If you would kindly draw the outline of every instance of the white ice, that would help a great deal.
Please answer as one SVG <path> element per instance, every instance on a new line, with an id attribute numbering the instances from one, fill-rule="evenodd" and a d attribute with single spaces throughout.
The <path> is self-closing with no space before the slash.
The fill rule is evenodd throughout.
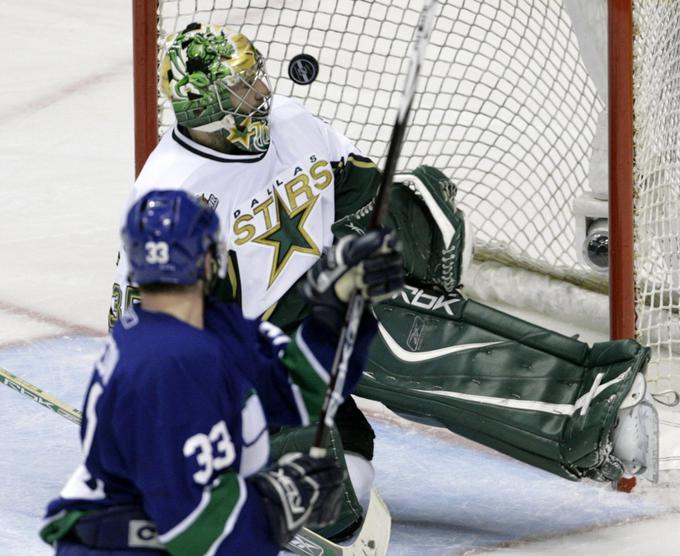
<path id="1" fill-rule="evenodd" d="M 106 331 L 106 314 L 117 247 L 117 225 L 133 176 L 131 12 L 129 0 L 111 0 L 107 2 L 33 0 L 29 2 L 2 2 L 3 30 L 0 36 L 4 78 L 0 97 L 0 366 L 79 407 L 92 363 Z M 392 556 L 441 556 L 486 551 L 518 555 L 609 554 L 638 556 L 676 554 L 680 546 L 680 492 L 677 487 L 644 485 L 637 494 L 625 495 L 591 483 L 571 483 L 474 445 L 445 431 L 402 421 L 375 404 L 366 405 L 377 432 L 376 456 L 377 484 L 393 514 Z M 47 555 L 52 551 L 36 537 L 45 505 L 57 493 L 79 460 L 77 426 L 0 384 L 0 556 Z M 599 340 L 598 333 L 586 331 L 585 340 Z M 562 323 L 551 322 L 546 324 L 558 330 Z M 564 333 L 584 331 L 566 327 Z"/>

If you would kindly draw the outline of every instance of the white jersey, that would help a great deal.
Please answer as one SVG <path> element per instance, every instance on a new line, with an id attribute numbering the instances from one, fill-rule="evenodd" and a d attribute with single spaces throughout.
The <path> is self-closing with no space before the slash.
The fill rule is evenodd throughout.
<path id="1" fill-rule="evenodd" d="M 133 188 L 128 207 L 149 191 L 155 189 L 182 189 L 194 194 L 216 210 L 221 222 L 227 248 L 236 258 L 241 288 L 241 302 L 244 315 L 249 318 L 259 317 L 282 296 L 306 272 L 333 241 L 331 226 L 335 219 L 335 185 L 331 162 L 346 161 L 349 154 L 358 152 L 351 142 L 309 112 L 298 102 L 285 97 L 275 96 L 270 117 L 271 144 L 266 152 L 257 154 L 223 154 L 193 141 L 176 128 L 169 130 L 149 157 Z M 127 286 L 128 263 L 122 249 L 115 282 L 121 286 L 118 296 L 123 296 Z"/>

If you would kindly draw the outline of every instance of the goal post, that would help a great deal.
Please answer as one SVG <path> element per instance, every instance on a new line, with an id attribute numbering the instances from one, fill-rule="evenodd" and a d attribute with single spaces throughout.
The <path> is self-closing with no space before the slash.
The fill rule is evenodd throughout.
<path id="1" fill-rule="evenodd" d="M 146 160 L 159 140 L 158 108 L 159 97 L 158 82 L 157 57 L 159 35 L 158 24 L 158 0 L 132 0 L 133 44 L 133 76 L 134 110 L 135 168 L 135 175 L 139 174 Z"/>
<path id="2" fill-rule="evenodd" d="M 576 289 L 587 293 L 582 303 L 530 291 L 519 297 L 514 282 L 506 295 L 568 320 L 567 308 L 583 322 L 599 322 L 615 338 L 635 337 L 652 348 L 655 365 L 651 374 L 656 390 L 680 384 L 680 84 L 680 2 L 639 0 L 459 0 L 441 2 L 398 166 L 399 171 L 425 163 L 442 169 L 458 186 L 457 201 L 475 228 L 475 267 L 491 277 L 496 268 L 517 268 L 537 277 L 572 299 Z M 172 111 L 157 90 L 158 57 L 166 36 L 180 30 L 193 20 L 240 28 L 263 52 L 276 92 L 300 99 L 310 110 L 325 119 L 381 165 L 385 155 L 421 3 L 408 0 L 133 0 L 137 172 L 161 133 L 172 124 Z M 608 274 L 587 263 L 582 247 L 587 232 L 608 219 Z M 294 55 L 304 52 L 315 56 L 321 65 L 318 79 L 310 86 L 296 85 L 287 77 L 287 64 Z M 595 151 L 607 151 L 606 115 L 609 119 L 608 164 L 598 170 Z M 589 292 L 609 293 L 609 307 L 600 312 Z M 478 272 L 466 288 L 473 296 L 479 291 Z M 500 296 L 505 274 L 491 288 Z M 602 15 L 602 28 L 591 28 Z"/>
<path id="3" fill-rule="evenodd" d="M 635 281 L 634 277 L 633 154 L 633 33 L 632 0 L 608 0 L 608 68 L 610 120 L 609 124 L 609 301 L 610 335 L 612 339 L 635 338 Z"/>

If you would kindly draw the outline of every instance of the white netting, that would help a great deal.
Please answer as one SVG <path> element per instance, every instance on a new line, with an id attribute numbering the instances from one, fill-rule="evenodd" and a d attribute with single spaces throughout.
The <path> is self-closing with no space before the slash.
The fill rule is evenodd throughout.
<path id="1" fill-rule="evenodd" d="M 606 0 L 465 0 L 441 4 L 417 92 L 398 170 L 427 163 L 442 169 L 459 187 L 458 202 L 476 229 L 475 258 L 496 260 L 605 292 L 607 278 L 578 263 L 574 251 L 573 200 L 589 188 L 602 190 L 602 184 L 588 184 L 594 137 L 606 130 L 606 120 L 599 121 L 606 95 Z M 278 93 L 300 98 L 308 108 L 329 121 L 382 166 L 398 106 L 410 48 L 422 3 L 405 0 L 162 0 L 159 12 L 159 40 L 195 21 L 224 24 L 243 30 L 264 54 Z M 636 208 L 636 243 L 640 339 L 653 347 L 656 362 L 671 361 L 680 350 L 677 318 L 680 301 L 680 221 L 679 206 L 680 56 L 680 2 L 636 0 L 636 155 L 636 180 L 639 186 Z M 320 62 L 320 77 L 310 86 L 295 85 L 287 76 L 288 60 L 302 52 L 314 55 Z M 175 119 L 167 104 L 160 101 L 161 131 Z M 584 307 L 582 314 L 592 314 L 592 307 Z M 662 370 L 663 381 L 672 373 Z"/>
<path id="2" fill-rule="evenodd" d="M 634 44 L 634 99 L 635 144 L 634 173 L 636 188 L 635 211 L 635 239 L 636 305 L 638 309 L 638 329 L 641 341 L 652 348 L 654 360 L 667 370 L 659 372 L 659 379 L 670 385 L 672 374 L 671 367 L 662 363 L 678 359 L 680 351 L 680 70 L 680 2 L 650 2 L 646 0 L 635 0 L 634 5 L 635 37 Z"/>
<path id="3" fill-rule="evenodd" d="M 427 163 L 444 170 L 459 186 L 461 204 L 477 229 L 477 254 L 509 261 L 580 282 L 603 279 L 577 264 L 572 250 L 574 231 L 571 207 L 574 197 L 583 191 L 587 178 L 589 154 L 598 115 L 603 106 L 583 65 L 569 19 L 558 1 L 467 0 L 463 7 L 446 3 L 440 7 L 423 71 L 399 165 L 400 169 Z M 176 32 L 193 20 L 230 25 L 251 36 L 268 60 L 267 69 L 276 82 L 276 92 L 299 97 L 313 111 L 329 121 L 381 165 L 396 114 L 420 3 L 407 0 L 342 1 L 302 0 L 281 2 L 237 0 L 233 1 L 163 1 L 160 26 L 163 33 Z M 295 85 L 287 77 L 287 61 L 302 51 L 317 57 L 321 67 L 319 79 L 310 86 Z M 164 109 L 163 126 L 172 121 L 171 111 Z"/>

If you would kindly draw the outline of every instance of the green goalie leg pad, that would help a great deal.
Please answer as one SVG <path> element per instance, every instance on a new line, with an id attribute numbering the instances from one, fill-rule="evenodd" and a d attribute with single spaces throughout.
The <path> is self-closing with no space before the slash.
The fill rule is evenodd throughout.
<path id="1" fill-rule="evenodd" d="M 358 500 L 348 475 L 343 484 L 343 503 L 340 514 L 336 522 L 328 526 L 315 530 L 315 532 L 326 538 L 339 541 L 351 535 L 362 522 L 364 511 Z M 297 452 L 308 452 L 313 443 L 316 432 L 316 424 L 307 427 L 285 428 L 271 437 L 271 457 L 273 462 L 286 453 Z M 348 469 L 345 460 L 344 451 L 338 430 L 334 427 L 329 430 L 327 445 L 328 455 L 334 457 L 346 471 Z"/>
<path id="2" fill-rule="evenodd" d="M 623 470 L 612 454 L 611 431 L 621 404 L 631 387 L 637 373 L 644 372 L 649 358 L 649 350 L 633 340 L 601 342 L 594 346 L 540 327 L 454 294 L 444 295 L 407 286 L 399 297 L 375 307 L 379 322 L 379 333 L 371 347 L 368 366 L 356 393 L 383 403 L 395 412 L 418 421 L 447 427 L 452 431 L 530 464 L 570 479 L 579 479 L 586 476 L 602 480 L 616 480 Z"/>

